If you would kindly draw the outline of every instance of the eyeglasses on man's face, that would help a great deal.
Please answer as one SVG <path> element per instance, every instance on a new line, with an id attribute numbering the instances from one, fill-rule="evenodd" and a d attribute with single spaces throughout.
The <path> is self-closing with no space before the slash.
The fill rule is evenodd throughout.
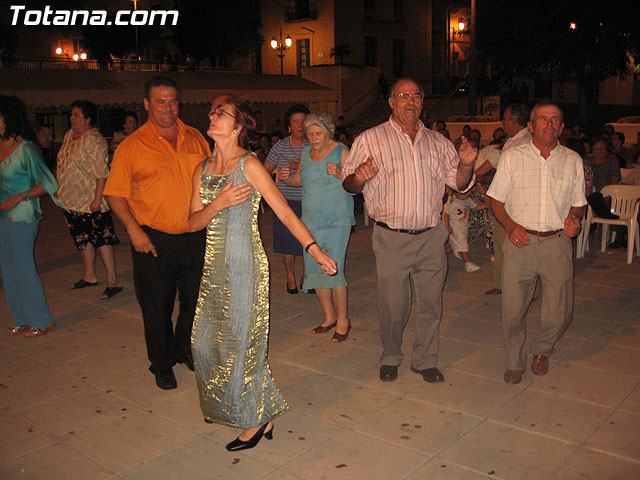
<path id="1" fill-rule="evenodd" d="M 421 102 L 423 99 L 423 94 L 419 92 L 414 93 L 404 92 L 402 93 L 396 94 L 398 98 L 402 101 L 407 101 L 411 99 L 412 99 L 417 102 Z"/>

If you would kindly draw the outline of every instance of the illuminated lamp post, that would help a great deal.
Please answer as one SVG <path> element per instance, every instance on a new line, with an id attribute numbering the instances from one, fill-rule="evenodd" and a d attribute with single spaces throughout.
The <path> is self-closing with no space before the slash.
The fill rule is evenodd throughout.
<path id="1" fill-rule="evenodd" d="M 292 46 L 292 39 L 288 34 L 285 38 L 283 43 L 282 35 L 282 31 L 280 28 L 279 33 L 279 42 L 274 36 L 270 43 L 271 46 L 274 51 L 279 52 L 277 55 L 280 59 L 281 75 L 283 75 L 283 65 L 284 51 Z"/>
<path id="2" fill-rule="evenodd" d="M 139 44 L 138 27 L 136 21 L 135 29 L 135 33 L 136 51 L 136 55 L 139 61 L 141 59 L 140 55 Z M 137 4 L 138 0 L 131 0 L 134 4 L 134 12 L 137 11 Z"/>

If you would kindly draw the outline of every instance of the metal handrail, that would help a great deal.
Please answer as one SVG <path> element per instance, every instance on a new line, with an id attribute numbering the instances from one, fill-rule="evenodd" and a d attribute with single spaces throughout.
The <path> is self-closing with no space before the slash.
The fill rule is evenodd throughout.
<path id="1" fill-rule="evenodd" d="M 376 85 L 370 89 L 363 94 L 354 101 L 348 108 L 344 109 L 344 114 L 352 110 L 355 106 L 360 104 L 366 98 L 371 95 L 375 89 L 376 93 L 379 87 L 380 86 Z"/>
<path id="2" fill-rule="evenodd" d="M 453 96 L 459 89 L 467 83 L 468 77 L 467 77 L 462 80 L 445 96 L 437 103 L 432 107 L 430 109 L 427 113 L 429 114 L 435 110 L 441 105 L 449 98 Z"/>

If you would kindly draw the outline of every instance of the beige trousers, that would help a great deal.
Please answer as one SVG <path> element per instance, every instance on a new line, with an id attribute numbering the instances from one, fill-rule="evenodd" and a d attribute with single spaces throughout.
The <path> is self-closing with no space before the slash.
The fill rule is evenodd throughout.
<path id="1" fill-rule="evenodd" d="M 543 291 L 542 296 L 541 330 L 531 343 L 530 354 L 552 355 L 555 344 L 569 326 L 573 313 L 574 286 L 573 269 L 573 252 L 570 238 L 563 233 L 559 233 L 550 237 L 540 237 L 529 234 L 530 244 L 520 249 L 507 240 L 503 245 L 504 260 L 502 271 L 502 313 L 504 340 L 507 356 L 507 368 L 513 370 L 524 370 L 526 366 L 527 353 L 524 348 L 526 337 L 526 326 L 525 317 L 533 296 L 537 279 L 541 281 Z"/>
<path id="2" fill-rule="evenodd" d="M 444 246 L 449 234 L 443 223 L 439 222 L 436 226 L 423 233 L 416 235 L 391 231 L 375 225 L 373 233 L 373 250 L 375 254 L 378 281 L 377 288 L 377 301 L 380 335 L 383 350 L 380 360 L 382 365 L 399 366 L 403 359 L 402 346 L 402 335 L 410 314 L 412 301 L 410 279 L 414 283 L 415 305 L 413 315 L 415 320 L 416 336 L 413 346 L 410 365 L 419 370 L 436 367 L 438 355 L 439 326 L 442 313 L 442 294 L 447 271 L 447 260 Z"/>

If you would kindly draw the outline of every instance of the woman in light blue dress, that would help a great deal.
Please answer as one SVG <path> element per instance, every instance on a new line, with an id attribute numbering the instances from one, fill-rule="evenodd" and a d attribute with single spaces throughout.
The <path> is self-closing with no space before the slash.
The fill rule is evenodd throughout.
<path id="1" fill-rule="evenodd" d="M 5 331 L 6 335 L 13 336 L 21 334 L 30 337 L 36 337 L 52 331 L 56 326 L 46 302 L 43 286 L 35 267 L 33 249 L 42 213 L 38 197 L 48 194 L 52 195 L 59 189 L 55 179 L 44 163 L 40 149 L 35 143 L 35 134 L 28 120 L 25 104 L 18 97 L 0 95 L 0 265 L 6 299 L 15 324 Z"/>
<path id="2" fill-rule="evenodd" d="M 324 321 L 311 331 L 315 335 L 336 328 L 331 341 L 338 342 L 346 340 L 351 327 L 348 316 L 347 301 L 347 284 L 344 274 L 344 262 L 351 226 L 355 224 L 353 212 L 353 197 L 342 190 L 341 179 L 341 167 L 348 155 L 348 148 L 333 140 L 335 127 L 329 114 L 322 112 L 315 112 L 306 116 L 303 124 L 304 132 L 311 145 L 302 150 L 300 168 L 294 173 L 284 168 L 280 170 L 280 179 L 292 186 L 302 185 L 302 220 L 308 227 L 321 248 L 335 259 L 338 265 L 338 274 L 331 276 L 327 275 L 317 266 L 306 251 L 304 255 L 305 269 L 303 291 L 315 289 L 324 312 Z"/>

